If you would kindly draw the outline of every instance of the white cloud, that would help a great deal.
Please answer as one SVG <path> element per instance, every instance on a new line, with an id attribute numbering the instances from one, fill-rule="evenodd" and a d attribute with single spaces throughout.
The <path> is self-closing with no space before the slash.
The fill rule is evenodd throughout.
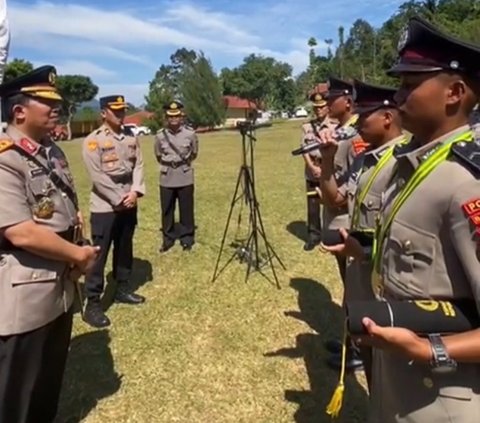
<path id="1" fill-rule="evenodd" d="M 94 63 L 84 60 L 67 60 L 62 62 L 56 63 L 55 65 L 59 74 L 73 74 L 86 75 L 90 76 L 94 81 L 96 77 L 97 78 L 110 78 L 118 76 L 116 72 L 105 68 Z"/>

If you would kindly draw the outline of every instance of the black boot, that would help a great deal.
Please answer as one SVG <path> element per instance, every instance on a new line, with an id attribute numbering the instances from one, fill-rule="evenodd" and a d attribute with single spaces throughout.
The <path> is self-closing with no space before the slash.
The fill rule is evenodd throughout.
<path id="1" fill-rule="evenodd" d="M 311 239 L 309 239 L 304 245 L 303 249 L 306 251 L 310 251 L 314 249 L 320 242 L 319 240 Z"/>
<path id="2" fill-rule="evenodd" d="M 99 298 L 95 298 L 93 299 L 88 299 L 83 318 L 84 321 L 90 325 L 97 328 L 103 328 L 109 326 L 111 323 L 109 319 L 105 314 L 101 306 Z"/>
<path id="3" fill-rule="evenodd" d="M 116 292 L 114 301 L 118 303 L 131 304 L 135 305 L 140 304 L 145 302 L 145 297 L 131 292 L 128 288 L 128 281 L 118 281 L 118 284 Z"/>
<path id="4" fill-rule="evenodd" d="M 358 349 L 354 347 L 349 346 L 347 349 L 345 367 L 347 371 L 356 371 L 363 370 L 363 363 Z M 342 352 L 332 355 L 327 361 L 328 366 L 333 369 L 340 371 L 342 362 Z"/>

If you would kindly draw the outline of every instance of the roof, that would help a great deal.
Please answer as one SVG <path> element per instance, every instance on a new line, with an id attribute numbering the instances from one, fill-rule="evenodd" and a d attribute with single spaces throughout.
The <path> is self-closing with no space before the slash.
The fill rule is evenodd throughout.
<path id="1" fill-rule="evenodd" d="M 132 124 L 141 125 L 147 120 L 153 117 L 153 113 L 145 111 L 141 111 L 125 116 L 124 121 L 125 124 Z"/>
<path id="2" fill-rule="evenodd" d="M 257 107 L 254 102 L 235 96 L 228 95 L 223 97 L 226 107 L 232 109 L 257 109 Z"/>

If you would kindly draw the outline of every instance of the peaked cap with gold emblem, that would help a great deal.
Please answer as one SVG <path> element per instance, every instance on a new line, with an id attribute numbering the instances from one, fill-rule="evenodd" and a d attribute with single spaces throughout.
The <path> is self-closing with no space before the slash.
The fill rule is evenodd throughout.
<path id="1" fill-rule="evenodd" d="M 100 98 L 99 100 L 100 104 L 100 108 L 103 109 L 108 108 L 114 110 L 126 109 L 129 107 L 128 106 L 125 100 L 125 97 L 121 95 L 111 95 L 109 96 L 105 96 Z"/>
<path id="2" fill-rule="evenodd" d="M 309 99 L 313 104 L 314 107 L 323 107 L 327 105 L 327 103 L 323 95 L 322 94 L 317 92 L 310 95 Z"/>
<path id="3" fill-rule="evenodd" d="M 173 101 L 168 103 L 164 105 L 163 109 L 164 109 L 167 116 L 178 116 L 183 115 L 183 110 L 184 106 L 183 105 L 180 101 L 175 100 Z"/>
<path id="4" fill-rule="evenodd" d="M 53 100 L 62 100 L 61 96 L 57 90 L 56 85 L 56 68 L 50 65 L 46 65 L 35 69 L 28 73 L 4 83 L 0 85 L 0 97 L 3 99 L 16 95 L 21 94 L 27 95 L 31 97 L 43 98 Z"/>

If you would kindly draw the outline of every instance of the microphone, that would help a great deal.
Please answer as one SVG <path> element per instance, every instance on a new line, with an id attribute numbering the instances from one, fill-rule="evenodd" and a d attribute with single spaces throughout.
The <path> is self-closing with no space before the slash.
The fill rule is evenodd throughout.
<path id="1" fill-rule="evenodd" d="M 351 126 L 343 127 L 337 129 L 334 133 L 335 137 L 337 141 L 341 141 L 355 136 L 359 133 L 356 128 Z M 322 148 L 322 144 L 319 142 L 314 142 L 296 149 L 290 153 L 294 156 L 303 155 Z"/>

